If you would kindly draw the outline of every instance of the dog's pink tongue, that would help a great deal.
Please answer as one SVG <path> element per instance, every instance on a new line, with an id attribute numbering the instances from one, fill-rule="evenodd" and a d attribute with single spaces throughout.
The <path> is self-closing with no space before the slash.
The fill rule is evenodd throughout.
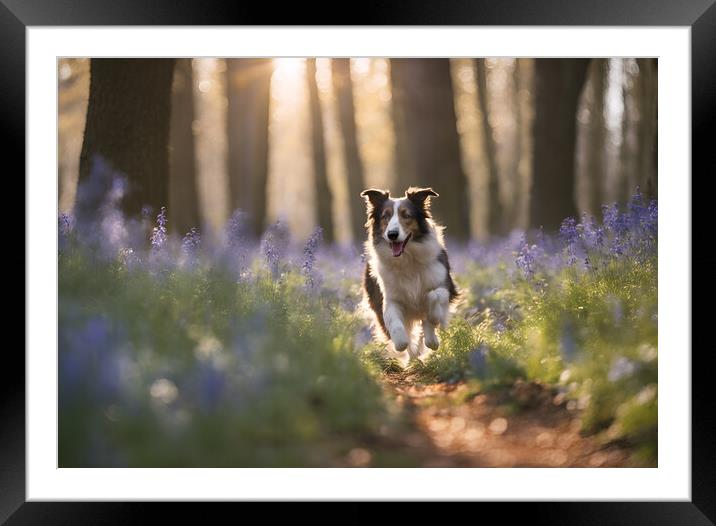
<path id="1" fill-rule="evenodd" d="M 396 257 L 401 255 L 403 248 L 403 242 L 391 242 L 392 255 Z"/>

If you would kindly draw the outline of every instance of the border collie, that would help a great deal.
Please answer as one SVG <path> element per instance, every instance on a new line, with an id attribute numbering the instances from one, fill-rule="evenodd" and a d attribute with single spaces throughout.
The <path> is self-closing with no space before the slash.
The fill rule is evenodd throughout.
<path id="1" fill-rule="evenodd" d="M 403 361 L 421 357 L 426 351 L 425 346 L 433 350 L 440 347 L 436 327 L 446 327 L 451 305 L 459 299 L 459 292 L 453 280 L 443 238 L 443 228 L 433 221 L 430 211 L 430 199 L 439 195 L 431 188 L 418 188 L 410 187 L 402 198 L 391 198 L 389 190 L 367 189 L 360 194 L 366 201 L 368 219 L 366 225 L 368 239 L 365 244 L 366 264 L 363 279 L 364 297 L 375 315 L 377 336 L 387 338 Z"/>

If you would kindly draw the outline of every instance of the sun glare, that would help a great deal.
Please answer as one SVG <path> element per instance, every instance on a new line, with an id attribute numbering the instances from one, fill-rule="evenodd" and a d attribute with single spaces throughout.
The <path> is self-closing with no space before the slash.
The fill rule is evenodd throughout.
<path id="1" fill-rule="evenodd" d="M 289 80 L 294 81 L 298 80 L 305 70 L 305 58 L 278 58 L 274 59 L 275 69 L 275 74 L 283 80 Z"/>

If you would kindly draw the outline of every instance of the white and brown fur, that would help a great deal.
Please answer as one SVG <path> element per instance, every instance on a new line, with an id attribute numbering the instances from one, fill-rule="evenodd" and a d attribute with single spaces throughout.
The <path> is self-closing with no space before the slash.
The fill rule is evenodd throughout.
<path id="1" fill-rule="evenodd" d="M 439 195 L 430 188 L 409 188 L 401 198 L 392 198 L 387 190 L 368 189 L 360 194 L 366 199 L 368 220 L 366 224 L 368 239 L 365 244 L 366 264 L 363 280 L 365 300 L 375 315 L 377 334 L 390 340 L 393 349 L 403 360 L 420 357 L 426 353 L 425 347 L 435 350 L 439 347 L 439 338 L 436 329 L 447 325 L 451 305 L 459 299 L 459 293 L 451 275 L 449 262 L 443 239 L 443 228 L 433 221 L 430 210 L 430 199 Z M 395 252 L 391 246 L 398 242 Z"/>

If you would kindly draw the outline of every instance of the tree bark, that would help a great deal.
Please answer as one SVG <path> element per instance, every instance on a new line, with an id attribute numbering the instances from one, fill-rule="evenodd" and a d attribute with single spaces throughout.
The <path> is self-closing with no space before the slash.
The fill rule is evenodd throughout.
<path id="1" fill-rule="evenodd" d="M 533 129 L 534 142 L 533 151 L 533 176 L 530 205 L 530 226 L 536 228 L 543 227 L 548 230 L 557 230 L 566 217 L 575 217 L 577 213 L 575 198 L 575 167 L 576 113 L 579 96 L 585 81 L 589 59 L 558 59 L 535 59 L 535 117 Z"/>
<path id="2" fill-rule="evenodd" d="M 657 183 L 657 149 L 658 95 L 658 63 L 656 58 L 638 58 L 637 62 L 639 69 L 638 77 L 639 95 L 639 158 L 638 183 L 643 193 L 650 197 L 656 197 L 658 192 Z"/>
<path id="3" fill-rule="evenodd" d="M 174 74 L 170 134 L 170 141 L 169 226 L 180 234 L 186 233 L 193 227 L 200 228 L 199 202 L 193 122 L 195 118 L 194 109 L 194 90 L 192 58 L 177 59 Z"/>
<path id="4" fill-rule="evenodd" d="M 391 59 L 391 76 L 396 136 L 397 180 L 399 193 L 411 186 L 429 186 L 441 195 L 433 202 L 433 211 L 437 220 L 447 226 L 447 231 L 451 237 L 464 240 L 470 236 L 470 227 L 467 180 L 462 168 L 456 119 L 449 59 L 412 59 Z"/>
<path id="5" fill-rule="evenodd" d="M 615 191 L 616 201 L 626 204 L 639 182 L 639 162 L 640 158 L 639 151 L 640 147 L 639 128 L 639 110 L 638 77 L 632 72 L 629 64 L 630 59 L 620 61 L 625 79 L 622 86 L 623 111 L 621 121 L 621 142 L 618 154 L 618 160 L 619 164 L 615 184 Z"/>
<path id="6" fill-rule="evenodd" d="M 605 165 L 604 166 L 605 153 L 606 122 L 604 116 L 604 106 L 605 90 L 608 71 L 606 59 L 592 59 L 589 73 L 591 80 L 590 85 L 592 100 L 588 132 L 588 141 L 586 154 L 588 158 L 586 179 L 589 198 L 589 212 L 596 218 L 601 217 L 601 207 L 604 203 Z"/>
<path id="7" fill-rule="evenodd" d="M 306 62 L 306 77 L 308 86 L 311 123 L 311 140 L 313 152 L 315 193 L 318 224 L 323 230 L 323 239 L 329 244 L 335 241 L 332 216 L 332 197 L 330 187 L 328 183 L 324 132 L 321 106 L 316 79 L 316 65 L 315 58 L 308 58 Z"/>
<path id="8" fill-rule="evenodd" d="M 489 121 L 489 116 L 487 82 L 487 70 L 484 58 L 475 59 L 477 92 L 478 100 L 481 116 L 483 144 L 483 150 L 488 166 L 488 231 L 490 235 L 503 235 L 505 230 L 505 219 L 500 194 L 500 188 L 499 173 L 497 161 L 497 151 L 492 128 Z"/>
<path id="9" fill-rule="evenodd" d="M 175 59 L 120 59 L 92 58 L 90 66 L 90 89 L 84 138 L 80 161 L 80 183 L 89 178 L 95 156 L 101 156 L 114 168 L 126 176 L 128 188 L 122 202 L 123 211 L 129 216 L 140 216 L 143 206 L 150 206 L 155 213 L 163 206 L 168 205 L 169 143 L 169 130 L 171 103 L 171 88 Z"/>
<path id="10" fill-rule="evenodd" d="M 361 241 L 365 235 L 364 227 L 365 217 L 362 202 L 359 198 L 361 191 L 365 189 L 364 182 L 364 170 L 359 150 L 357 138 L 353 92 L 350 69 L 350 59 L 344 58 L 335 58 L 331 60 L 332 66 L 332 78 L 343 142 L 347 177 L 348 198 L 350 213 L 351 229 L 354 241 Z"/>
<path id="11" fill-rule="evenodd" d="M 519 199 L 516 207 L 513 225 L 523 229 L 527 228 L 529 219 L 529 197 L 532 174 L 533 137 L 532 133 L 534 116 L 534 59 L 518 58 L 515 65 L 516 84 L 518 103 L 517 107 L 518 145 L 516 149 L 519 160 L 517 165 L 518 177 Z"/>
<path id="12" fill-rule="evenodd" d="M 257 237 L 261 235 L 266 224 L 269 141 L 268 131 L 270 103 L 270 84 L 273 71 L 272 60 L 263 58 L 243 58 L 239 59 L 227 59 L 227 88 L 228 108 L 227 113 L 229 200 L 231 213 L 237 208 L 245 212 L 250 229 Z"/>

